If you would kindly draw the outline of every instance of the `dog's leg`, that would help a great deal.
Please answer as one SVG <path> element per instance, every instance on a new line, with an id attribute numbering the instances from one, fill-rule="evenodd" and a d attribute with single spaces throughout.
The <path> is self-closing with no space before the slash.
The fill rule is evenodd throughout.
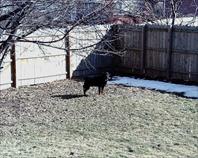
<path id="1" fill-rule="evenodd" d="M 98 90 L 100 96 L 101 91 L 101 87 L 99 85 Z"/>
<path id="2" fill-rule="evenodd" d="M 91 87 L 84 85 L 83 88 L 84 96 L 86 96 L 86 91 Z"/>

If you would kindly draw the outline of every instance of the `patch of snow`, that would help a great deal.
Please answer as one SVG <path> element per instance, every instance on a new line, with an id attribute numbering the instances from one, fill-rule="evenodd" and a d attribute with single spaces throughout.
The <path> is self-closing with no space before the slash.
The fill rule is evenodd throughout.
<path id="1" fill-rule="evenodd" d="M 130 77 L 122 77 L 116 76 L 114 77 L 113 77 L 112 81 L 108 81 L 108 84 L 119 84 L 127 86 L 136 87 L 151 89 L 163 91 L 174 93 L 179 93 L 184 96 L 192 98 L 197 98 L 198 100 L 198 86 L 184 85 L 180 84 L 176 84 L 159 81 L 150 80 L 138 79 Z"/>

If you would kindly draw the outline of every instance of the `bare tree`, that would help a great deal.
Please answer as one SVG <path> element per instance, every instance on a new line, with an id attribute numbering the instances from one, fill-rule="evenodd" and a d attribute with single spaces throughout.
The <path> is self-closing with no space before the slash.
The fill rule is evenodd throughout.
<path id="1" fill-rule="evenodd" d="M 169 0 L 171 1 L 163 0 L 146 0 L 145 3 L 145 9 L 146 7 L 148 21 L 150 21 L 154 22 L 156 20 L 168 18 L 172 18 L 173 19 L 173 23 L 174 23 L 174 19 L 175 19 L 178 12 L 178 9 L 181 4 L 182 0 Z"/>
<path id="2" fill-rule="evenodd" d="M 55 43 L 64 39 L 68 36 L 71 31 L 77 27 L 84 25 L 104 24 L 108 23 L 110 18 L 116 15 L 123 16 L 127 15 L 129 18 L 134 16 L 144 18 L 144 1 L 140 0 L 75 0 L 35 0 L 1 0 L 0 3 L 0 66 L 8 53 L 13 44 L 17 42 L 31 42 L 40 45 L 47 46 L 51 46 L 52 43 Z M 59 32 L 59 36 L 55 36 L 54 37 L 52 33 L 52 39 L 48 40 L 40 40 L 38 39 L 32 40 L 26 37 L 37 31 L 44 29 L 56 29 L 57 32 Z M 108 41 L 105 42 L 109 45 Z"/>
<path id="3" fill-rule="evenodd" d="M 171 0 L 170 4 L 171 6 L 171 17 L 172 19 L 171 26 L 174 26 L 175 22 L 175 20 L 177 17 L 177 13 L 179 9 L 180 5 L 181 7 L 182 1 L 183 0 Z"/>
<path id="4" fill-rule="evenodd" d="M 163 20 L 167 19 L 167 24 L 171 25 L 175 25 L 175 21 L 177 18 L 188 17 L 192 17 L 194 20 L 197 15 L 198 5 L 198 1 L 196 0 L 187 0 L 189 1 L 183 0 L 145 0 L 145 5 L 146 15 L 146 20 L 149 21 L 153 22 L 153 23 L 162 19 Z"/>
<path id="5" fill-rule="evenodd" d="M 98 3 L 93 1 L 93 3 L 86 3 L 86 1 L 78 0 L 47 0 L 49 1 L 43 0 L 1 0 L 0 3 L 0 66 L 2 66 L 2 63 L 9 51 L 8 51 L 12 46 L 16 42 L 30 42 L 46 46 L 50 46 L 50 44 L 60 41 L 67 37 L 68 35 L 74 28 L 83 24 L 99 24 L 104 23 L 105 19 L 109 16 L 109 12 L 108 8 L 112 5 L 112 0 L 107 1 L 103 0 Z M 48 40 L 43 41 L 38 39 L 34 40 L 27 39 L 26 37 L 31 34 L 38 30 L 47 29 L 55 29 L 62 35 L 55 38 Z M 62 31 L 69 26 L 70 26 L 66 31 Z M 88 6 L 82 6 L 87 5 Z"/>

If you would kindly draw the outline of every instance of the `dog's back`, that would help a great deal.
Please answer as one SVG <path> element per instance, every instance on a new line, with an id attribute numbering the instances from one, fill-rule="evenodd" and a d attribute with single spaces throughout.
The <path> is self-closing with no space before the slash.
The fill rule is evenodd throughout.
<path id="1" fill-rule="evenodd" d="M 93 77 L 86 77 L 84 80 L 83 91 L 84 89 L 84 95 L 86 95 L 86 91 L 92 86 L 100 88 L 99 89 L 99 95 L 101 91 L 102 93 L 103 91 L 103 90 L 106 84 L 110 77 L 109 73 L 107 72 L 108 73 L 104 73 L 100 75 Z"/>
<path id="2" fill-rule="evenodd" d="M 84 80 L 84 84 L 87 84 L 91 86 L 99 86 L 105 84 L 106 84 L 106 83 L 108 79 L 106 75 L 104 74 L 103 74 L 99 76 L 90 77 L 86 77 Z"/>

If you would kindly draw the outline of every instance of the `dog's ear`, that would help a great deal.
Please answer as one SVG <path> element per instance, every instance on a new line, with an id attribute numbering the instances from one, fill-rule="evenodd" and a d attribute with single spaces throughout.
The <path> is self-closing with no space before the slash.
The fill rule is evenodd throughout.
<path id="1" fill-rule="evenodd" d="M 106 76 L 108 80 L 111 78 L 110 75 L 110 73 L 108 72 L 106 72 Z"/>
<path id="2" fill-rule="evenodd" d="M 108 72 L 105 73 L 107 74 L 105 75 L 110 76 L 110 73 Z"/>

